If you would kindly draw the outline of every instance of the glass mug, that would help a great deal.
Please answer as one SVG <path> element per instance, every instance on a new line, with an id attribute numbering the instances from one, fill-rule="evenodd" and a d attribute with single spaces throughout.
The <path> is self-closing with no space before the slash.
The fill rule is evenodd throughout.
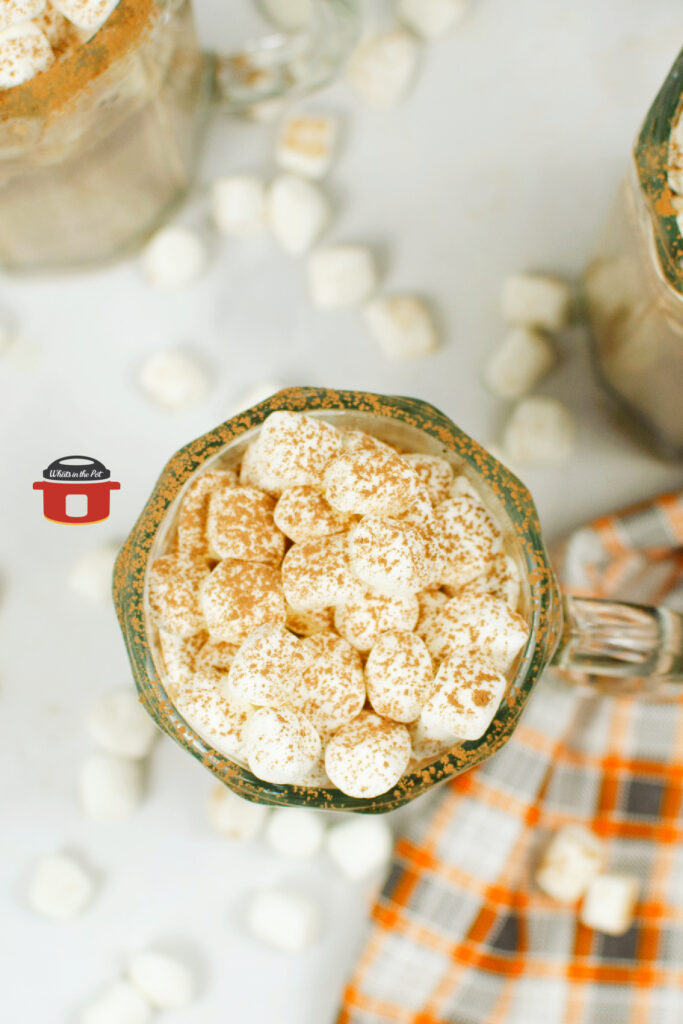
<path id="1" fill-rule="evenodd" d="M 611 683 L 659 697 L 679 694 L 683 676 L 683 616 L 669 610 L 561 595 L 547 557 L 534 504 L 523 483 L 433 406 L 416 399 L 323 389 L 291 388 L 240 414 L 182 448 L 167 464 L 115 564 L 113 593 L 118 616 L 141 701 L 160 728 L 205 765 L 232 790 L 252 801 L 272 805 L 307 806 L 348 811 L 383 812 L 401 806 L 440 782 L 469 769 L 491 756 L 510 736 L 541 672 L 550 665 L 575 673 L 612 677 Z M 531 631 L 507 692 L 486 734 L 478 740 L 461 742 L 449 752 L 405 774 L 391 790 L 373 799 L 354 799 L 333 788 L 276 785 L 257 779 L 245 765 L 221 755 L 190 728 L 168 698 L 157 666 L 162 664 L 156 629 L 150 617 L 146 582 L 149 563 L 167 551 L 182 496 L 196 475 L 209 469 L 234 467 L 270 412 L 282 409 L 313 414 L 334 425 L 358 428 L 405 449 L 441 456 L 472 479 L 505 535 L 506 545 L 522 573 L 524 615 Z"/>
<path id="2" fill-rule="evenodd" d="M 194 178 L 202 140 L 212 102 L 234 112 L 322 86 L 332 78 L 353 45 L 357 32 L 356 0 L 314 0 L 302 5 L 302 23 L 245 44 L 237 56 L 221 56 L 200 51 L 189 0 L 122 0 L 91 40 L 76 45 L 45 71 L 24 84 L 0 91 L 0 265 L 8 270 L 25 271 L 86 267 L 131 253 L 168 218 L 184 198 Z"/>

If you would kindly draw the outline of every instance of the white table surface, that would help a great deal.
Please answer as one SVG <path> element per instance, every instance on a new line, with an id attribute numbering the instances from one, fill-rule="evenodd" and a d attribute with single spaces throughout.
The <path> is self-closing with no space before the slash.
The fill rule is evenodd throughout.
<path id="1" fill-rule="evenodd" d="M 436 356 L 418 363 L 388 363 L 369 343 L 355 313 L 317 313 L 307 300 L 302 267 L 266 242 L 246 246 L 217 240 L 209 272 L 189 289 L 164 296 L 145 287 L 134 261 L 90 276 L 26 281 L 0 279 L 0 308 L 17 318 L 24 341 L 0 362 L 2 457 L 0 704 L 0 962 L 3 966 L 3 1020 L 39 1024 L 72 1021 L 86 996 L 118 971 L 128 951 L 151 940 L 176 943 L 201 965 L 202 996 L 190 1009 L 165 1016 L 164 1021 L 323 1024 L 332 1021 L 342 984 L 362 941 L 370 893 L 342 880 L 322 856 L 308 864 L 282 862 L 259 844 L 235 846 L 210 832 L 203 812 L 212 777 L 168 740 L 159 744 L 151 765 L 148 799 L 137 815 L 121 826 L 99 826 L 84 819 L 74 798 L 78 764 L 89 748 L 82 724 L 84 709 L 98 693 L 129 681 L 126 657 L 111 607 L 89 604 L 64 586 L 73 559 L 93 545 L 126 536 L 166 458 L 183 443 L 219 422 L 247 388 L 264 379 L 411 394 L 430 400 L 483 442 L 495 439 L 507 410 L 480 385 L 480 365 L 502 332 L 497 295 L 506 272 L 533 267 L 578 277 L 627 159 L 631 138 L 683 40 L 681 0 L 475 0 L 472 15 L 455 36 L 426 50 L 419 81 L 404 106 L 384 114 L 362 109 L 340 85 L 324 99 L 345 116 L 344 149 L 328 182 L 340 210 L 331 238 L 371 242 L 381 251 L 388 286 L 423 290 L 436 302 L 445 342 Z M 682 471 L 659 461 L 617 431 L 590 375 L 584 333 L 576 328 L 562 341 L 562 365 L 541 390 L 565 399 L 578 418 L 579 444 L 569 464 L 526 474 L 551 539 L 586 518 L 681 483 Z M 45 522 L 32 483 L 51 460 L 82 450 L 104 461 L 121 484 L 108 521 L 78 531 Z M 272 880 L 292 881 L 319 897 L 326 920 L 323 939 L 300 958 L 266 951 L 243 933 L 241 916 L 247 891 Z M 58 848 L 77 848 L 97 870 L 102 887 L 90 910 L 71 924 L 55 926 L 31 914 L 22 902 L 27 870 L 39 855 Z M 189 412 L 169 415 L 150 405 L 134 388 L 135 368 L 150 351 L 181 342 L 200 352 L 215 380 L 208 400 Z M 224 119 L 215 121 L 201 170 L 203 182 L 220 172 L 267 169 L 273 129 Z M 229 4 L 197 0 L 203 36 L 214 40 L 227 31 Z M 205 212 L 201 195 L 185 214 L 190 223 L 203 223 Z"/>

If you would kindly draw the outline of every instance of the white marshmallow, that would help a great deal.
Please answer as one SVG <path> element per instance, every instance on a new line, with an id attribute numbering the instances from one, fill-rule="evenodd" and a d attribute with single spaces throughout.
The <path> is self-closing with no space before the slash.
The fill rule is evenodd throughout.
<path id="1" fill-rule="evenodd" d="M 441 582 L 457 589 L 488 571 L 495 557 L 502 547 L 502 533 L 481 501 L 462 495 L 441 503 L 436 510 L 436 514 L 446 566 L 441 576 Z"/>
<path id="2" fill-rule="evenodd" d="M 454 472 L 452 467 L 445 459 L 435 456 L 417 453 L 413 453 L 402 456 L 415 470 L 421 483 L 426 487 L 429 498 L 434 507 L 452 496 L 452 489 L 454 482 Z"/>
<path id="3" fill-rule="evenodd" d="M 503 315 L 507 323 L 514 325 L 524 325 L 554 331 L 565 327 L 570 319 L 572 300 L 570 287 L 564 282 L 544 275 L 519 273 L 508 276 L 504 281 L 501 298 Z"/>
<path id="4" fill-rule="evenodd" d="M 104 751 L 124 758 L 141 759 L 148 756 L 159 734 L 154 722 L 144 709 L 132 687 L 128 687 L 111 691 L 101 696 L 91 708 L 87 717 L 87 729 L 92 740 Z"/>
<path id="5" fill-rule="evenodd" d="M 435 685 L 433 668 L 431 658 L 423 640 L 411 632 L 400 630 L 390 630 L 378 637 L 369 654 L 365 668 L 365 674 L 368 698 L 374 710 L 378 714 L 399 722 L 408 723 L 417 720 Z"/>
<path id="6" fill-rule="evenodd" d="M 126 980 L 121 979 L 110 983 L 99 992 L 84 1009 L 79 1019 L 79 1024 L 149 1024 L 152 1018 L 152 1008 L 143 996 Z"/>
<path id="7" fill-rule="evenodd" d="M 505 453 L 515 462 L 548 463 L 565 461 L 572 453 L 575 441 L 575 430 L 573 417 L 567 408 L 559 401 L 551 398 L 538 396 L 525 399 L 516 405 L 505 429 L 503 440 Z"/>
<path id="8" fill-rule="evenodd" d="M 245 740 L 246 757 L 251 771 L 262 780 L 277 784 L 299 784 L 315 764 L 321 752 L 321 740 L 313 725 L 302 715 L 289 708 L 276 709 L 263 707 L 255 711 L 248 723 Z"/>
<path id="9" fill-rule="evenodd" d="M 348 533 L 340 533 L 310 540 L 291 546 L 282 563 L 282 585 L 287 602 L 296 611 L 317 611 L 350 601 L 363 589 L 351 570 L 348 549 Z"/>
<path id="10" fill-rule="evenodd" d="M 91 601 L 99 603 L 108 603 L 111 599 L 113 566 L 120 549 L 120 545 L 112 544 L 104 544 L 99 547 L 88 550 L 78 558 L 70 570 L 67 581 L 70 588 L 81 596 Z"/>
<path id="11" fill-rule="evenodd" d="M 12 25 L 0 31 L 0 90 L 14 87 L 22 84 L 50 67 L 54 61 L 54 56 L 48 40 L 42 31 L 32 22 L 28 21 Z"/>
<path id="12" fill-rule="evenodd" d="M 323 490 L 328 503 L 340 512 L 362 515 L 396 515 L 411 508 L 419 491 L 420 480 L 414 467 L 394 451 L 386 446 L 373 446 L 363 447 L 358 446 L 346 451 L 328 465 L 323 476 Z"/>
<path id="13" fill-rule="evenodd" d="M 296 543 L 315 538 L 341 532 L 347 528 L 351 518 L 332 509 L 317 488 L 311 485 L 287 488 L 280 497 L 274 510 L 274 520 L 279 529 L 288 537 Z"/>
<path id="14" fill-rule="evenodd" d="M 107 823 L 120 821 L 130 816 L 142 801 L 144 786 L 143 768 L 141 762 L 106 754 L 94 754 L 85 759 L 80 767 L 79 788 L 81 806 L 86 815 L 94 820 Z"/>
<path id="15" fill-rule="evenodd" d="M 211 561 L 215 554 L 210 548 L 207 536 L 207 523 L 211 496 L 214 490 L 237 485 L 236 474 L 230 471 L 214 471 L 203 472 L 192 482 L 183 495 L 178 517 L 177 533 L 178 553 L 183 556 Z"/>
<path id="16" fill-rule="evenodd" d="M 203 583 L 201 593 L 201 604 L 208 629 L 212 639 L 233 644 L 241 644 L 254 629 L 267 623 L 284 624 L 286 615 L 283 592 L 278 569 L 263 564 L 226 559 L 220 562 Z"/>
<path id="17" fill-rule="evenodd" d="M 585 926 L 607 934 L 617 936 L 622 935 L 631 927 L 641 887 L 639 879 L 631 875 L 611 872 L 599 874 L 590 881 L 582 903 L 579 918 Z"/>
<path id="18" fill-rule="evenodd" d="M 178 226 L 171 226 L 160 229 L 148 242 L 142 254 L 142 273 L 149 284 L 159 289 L 170 290 L 184 287 L 199 277 L 206 264 L 206 254 L 204 246 L 199 237 L 189 229 Z"/>
<path id="19" fill-rule="evenodd" d="M 276 178 L 269 188 L 267 200 L 267 213 L 269 226 L 277 243 L 287 252 L 293 255 L 299 255 L 309 251 L 322 235 L 331 220 L 332 208 L 329 200 L 320 187 L 312 182 L 287 173 Z"/>
<path id="20" fill-rule="evenodd" d="M 411 750 L 409 734 L 404 725 L 388 721 L 371 712 L 362 711 L 355 720 L 338 730 L 328 744 L 325 755 L 325 768 L 332 783 L 345 794 L 358 798 L 372 798 L 388 791 L 399 781 L 409 762 Z"/>
<path id="21" fill-rule="evenodd" d="M 330 607 L 312 611 L 298 611 L 287 605 L 286 627 L 292 632 L 303 637 L 312 636 L 322 632 L 331 632 L 334 627 L 334 608 Z"/>
<path id="22" fill-rule="evenodd" d="M 239 646 L 224 642 L 207 639 L 201 646 L 197 652 L 195 660 L 194 671 L 210 675 L 217 669 L 221 674 L 229 671 Z"/>
<path id="23" fill-rule="evenodd" d="M 275 157 L 278 165 L 287 171 L 313 178 L 321 178 L 329 169 L 336 149 L 339 127 L 338 118 L 330 115 L 314 114 L 294 114 L 287 117 L 283 124 L 277 141 Z"/>
<path id="24" fill-rule="evenodd" d="M 476 502 L 483 503 L 482 498 L 479 492 L 469 479 L 463 472 L 455 476 L 452 484 L 450 497 L 455 498 L 466 497 Z"/>
<path id="25" fill-rule="evenodd" d="M 128 977 L 134 987 L 155 1009 L 173 1009 L 185 1006 L 192 1000 L 196 987 L 194 975 L 186 963 L 178 957 L 156 949 L 146 949 L 133 954 L 128 961 Z"/>
<path id="26" fill-rule="evenodd" d="M 30 878 L 27 896 L 28 905 L 36 912 L 48 918 L 59 921 L 69 920 L 81 913 L 92 900 L 96 886 L 95 879 L 79 860 L 67 853 L 46 855 L 37 863 Z"/>
<path id="27" fill-rule="evenodd" d="M 338 245 L 314 251 L 309 257 L 307 266 L 309 287 L 312 301 L 315 306 L 325 309 L 359 305 L 368 299 L 377 288 L 379 276 L 375 260 L 370 250 L 365 247 L 354 245 Z"/>
<path id="28" fill-rule="evenodd" d="M 46 0 L 4 0 L 0 13 L 0 31 L 13 25 L 29 21 L 39 16 L 45 8 Z"/>
<path id="29" fill-rule="evenodd" d="M 205 625 L 200 602 L 202 586 L 209 581 L 209 574 L 204 564 L 200 561 L 173 555 L 165 555 L 155 560 L 151 565 L 148 576 L 148 592 L 150 608 L 155 621 L 167 632 L 182 637 L 189 637 L 204 629 Z"/>
<path id="30" fill-rule="evenodd" d="M 354 719 L 362 709 L 366 695 L 362 664 L 359 654 L 347 641 L 333 633 L 319 633 L 301 642 L 307 653 L 307 664 L 290 697 L 291 704 L 313 724 L 321 736 L 325 736 Z"/>
<path id="31" fill-rule="evenodd" d="M 522 580 L 520 570 L 513 558 L 501 550 L 494 558 L 492 565 L 485 575 L 477 578 L 466 585 L 459 593 L 464 597 L 468 595 L 480 596 L 488 593 L 504 601 L 513 611 L 518 608 L 521 596 Z"/>
<path id="32" fill-rule="evenodd" d="M 475 654 L 463 656 L 456 654 L 446 657 L 439 667 L 435 681 L 435 689 L 423 708 L 421 718 L 424 725 L 433 730 L 441 730 L 465 740 L 474 740 L 483 736 L 493 719 L 507 688 L 507 681 L 490 660 Z"/>
<path id="33" fill-rule="evenodd" d="M 180 637 L 159 628 L 159 645 L 161 650 L 163 665 L 160 672 L 164 680 L 167 691 L 171 694 L 177 692 L 178 688 L 189 682 L 198 670 L 198 658 L 201 650 L 207 641 L 208 633 L 202 632 L 186 637 Z M 213 675 L 214 671 L 211 665 L 205 665 L 203 675 L 207 674 L 206 670 L 209 669 L 209 675 Z"/>
<path id="34" fill-rule="evenodd" d="M 283 29 L 299 28 L 305 25 L 310 19 L 312 12 L 312 0 L 258 0 L 258 5 L 272 22 Z"/>
<path id="35" fill-rule="evenodd" d="M 523 618 L 511 609 L 505 601 L 489 593 L 471 594 L 464 590 L 449 601 L 436 616 L 425 636 L 425 641 L 432 657 L 438 661 L 452 655 L 465 659 L 470 653 L 485 655 L 502 674 L 509 672 L 528 638 L 529 630 Z"/>
<path id="36" fill-rule="evenodd" d="M 270 812 L 266 806 L 252 802 L 241 797 L 219 782 L 212 788 L 207 805 L 207 814 L 210 825 L 220 834 L 234 840 L 249 841 L 255 838 L 261 831 Z"/>
<path id="37" fill-rule="evenodd" d="M 273 810 L 266 827 L 265 838 L 267 843 L 275 852 L 284 857 L 299 859 L 314 857 L 322 849 L 325 828 L 321 814 L 307 808 L 293 808 L 283 807 Z"/>
<path id="38" fill-rule="evenodd" d="M 215 179 L 211 186 L 210 196 L 212 220 L 216 228 L 222 235 L 240 238 L 248 238 L 262 233 L 266 226 L 266 185 L 261 179 L 250 175 L 232 175 Z"/>
<path id="39" fill-rule="evenodd" d="M 397 104 L 407 92 L 415 76 L 418 58 L 418 49 L 414 38 L 406 31 L 398 29 L 364 40 L 358 47 L 350 59 L 347 70 L 347 80 L 361 99 L 373 107 L 388 108 Z"/>
<path id="40" fill-rule="evenodd" d="M 399 18 L 405 25 L 426 40 L 435 40 L 448 34 L 464 17 L 470 7 L 470 0 L 397 0 L 396 11 Z"/>
<path id="41" fill-rule="evenodd" d="M 441 590 L 435 589 L 426 589 L 418 594 L 417 598 L 419 606 L 419 614 L 417 623 L 414 628 L 415 633 L 423 639 L 429 632 L 432 628 L 436 618 L 448 601 L 448 595 Z"/>
<path id="42" fill-rule="evenodd" d="M 431 550 L 423 533 L 415 527 L 388 517 L 366 516 L 349 531 L 349 557 L 353 574 L 368 587 L 379 593 L 394 596 L 416 593 L 435 581 L 443 568 L 443 561 L 433 561 Z"/>
<path id="43" fill-rule="evenodd" d="M 70 21 L 79 28 L 93 32 L 97 30 L 104 24 L 118 4 L 120 0 L 52 0 L 53 5 Z"/>
<path id="44" fill-rule="evenodd" d="M 426 303 L 418 297 L 410 295 L 390 295 L 378 297 L 364 307 L 363 316 L 370 333 L 384 355 L 392 359 L 411 359 L 429 354 L 437 349 L 439 340 L 435 324 Z"/>
<path id="45" fill-rule="evenodd" d="M 236 487 L 229 481 L 225 486 L 216 487 L 210 495 L 206 529 L 210 549 L 221 559 L 228 558 L 279 566 L 284 553 L 285 535 L 276 527 L 273 516 L 276 501 L 269 495 L 255 488 L 244 486 Z"/>
<path id="46" fill-rule="evenodd" d="M 230 411 L 230 416 L 236 415 L 259 404 L 269 398 L 276 393 L 284 389 L 285 385 L 279 382 L 271 380 L 253 384 L 235 401 Z"/>
<path id="47" fill-rule="evenodd" d="M 168 349 L 151 355 L 142 363 L 137 376 L 138 385 L 149 399 L 162 408 L 172 411 L 178 411 L 190 408 L 202 400 L 209 390 L 209 381 L 205 370 L 197 359 L 180 349 Z"/>
<path id="48" fill-rule="evenodd" d="M 212 673 L 194 673 L 175 695 L 174 704 L 186 722 L 202 739 L 216 750 L 229 758 L 240 758 L 244 756 L 244 746 L 247 726 L 254 707 L 230 690 L 225 684 L 225 678 L 217 670 Z"/>
<path id="49" fill-rule="evenodd" d="M 393 850 L 393 835 L 386 822 L 377 817 L 356 816 L 331 827 L 326 836 L 326 850 L 332 861 L 344 877 L 354 882 L 364 882 L 373 877 L 386 868 Z"/>
<path id="50" fill-rule="evenodd" d="M 266 945 L 285 952 L 298 953 L 309 947 L 315 940 L 320 930 L 320 915 L 317 905 L 307 897 L 295 891 L 279 887 L 269 887 L 257 891 L 252 897 L 247 910 L 246 920 L 249 931 Z"/>
<path id="51" fill-rule="evenodd" d="M 434 759 L 449 751 L 461 741 L 459 737 L 449 731 L 437 717 L 428 715 L 426 719 L 421 716 L 415 721 L 407 725 L 411 739 L 412 753 L 411 763 L 417 766 L 425 761 Z"/>
<path id="52" fill-rule="evenodd" d="M 573 903 L 585 893 L 590 883 L 603 869 L 606 858 L 604 844 L 595 834 L 578 825 L 569 825 L 557 830 L 545 850 L 535 875 L 536 884 L 548 895 L 559 902 L 566 903 Z"/>
<path id="53" fill-rule="evenodd" d="M 283 626 L 268 624 L 251 632 L 238 651 L 231 665 L 228 677 L 229 688 L 242 699 L 260 706 L 280 707 L 287 704 L 307 666 L 307 658 L 305 646 Z"/>
<path id="54" fill-rule="evenodd" d="M 484 376 L 487 385 L 493 393 L 504 398 L 517 399 L 529 393 L 549 371 L 555 362 L 555 356 L 552 346 L 544 335 L 536 329 L 519 325 L 508 332 L 500 345 L 487 360 Z"/>
<path id="55" fill-rule="evenodd" d="M 304 414 L 279 411 L 270 414 L 264 423 L 258 436 L 256 454 L 261 472 L 269 485 L 263 488 L 279 495 L 287 487 L 303 485 L 318 485 L 326 467 L 342 450 L 342 437 L 339 431 L 322 420 Z"/>
<path id="56" fill-rule="evenodd" d="M 359 595 L 350 601 L 336 607 L 334 614 L 334 624 L 337 632 L 359 651 L 369 651 L 379 634 L 391 629 L 408 630 L 414 629 L 418 620 L 419 610 L 418 599 L 414 594 L 401 595 L 395 597 L 367 592 Z"/>
<path id="57" fill-rule="evenodd" d="M 65 53 L 89 38 L 89 34 L 78 29 L 49 1 L 44 5 L 42 11 L 34 20 L 34 24 L 46 35 L 56 57 L 61 58 Z"/>

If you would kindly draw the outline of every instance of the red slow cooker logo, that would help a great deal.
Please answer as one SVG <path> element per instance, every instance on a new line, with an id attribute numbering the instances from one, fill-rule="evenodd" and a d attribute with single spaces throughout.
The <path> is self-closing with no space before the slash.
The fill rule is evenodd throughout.
<path id="1" fill-rule="evenodd" d="M 110 480 L 111 473 L 100 461 L 84 456 L 67 456 L 52 462 L 43 472 L 43 479 L 33 483 L 33 489 L 43 491 L 43 515 L 50 521 L 63 524 L 82 524 L 100 522 L 109 517 L 111 491 L 120 489 L 120 483 Z"/>

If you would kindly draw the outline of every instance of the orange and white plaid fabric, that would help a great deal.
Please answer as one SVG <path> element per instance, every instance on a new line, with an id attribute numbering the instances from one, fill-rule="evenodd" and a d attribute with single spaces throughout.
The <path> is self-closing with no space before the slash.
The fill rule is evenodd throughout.
<path id="1" fill-rule="evenodd" d="M 652 703 L 580 693 L 546 673 L 512 738 L 490 761 L 432 793 L 398 841 L 390 875 L 374 907 L 368 942 L 344 995 L 339 1024 L 681 1024 L 683 1020 L 683 702 Z M 683 610 L 683 491 L 605 518 L 573 534 L 558 556 L 558 573 L 568 591 L 642 602 L 662 602 Z M 533 885 L 534 865 L 551 831 L 568 822 L 586 825 L 606 840 L 610 867 L 637 874 L 644 884 L 635 922 L 625 936 L 609 937 L 579 925 L 575 909 L 557 905 Z"/>

